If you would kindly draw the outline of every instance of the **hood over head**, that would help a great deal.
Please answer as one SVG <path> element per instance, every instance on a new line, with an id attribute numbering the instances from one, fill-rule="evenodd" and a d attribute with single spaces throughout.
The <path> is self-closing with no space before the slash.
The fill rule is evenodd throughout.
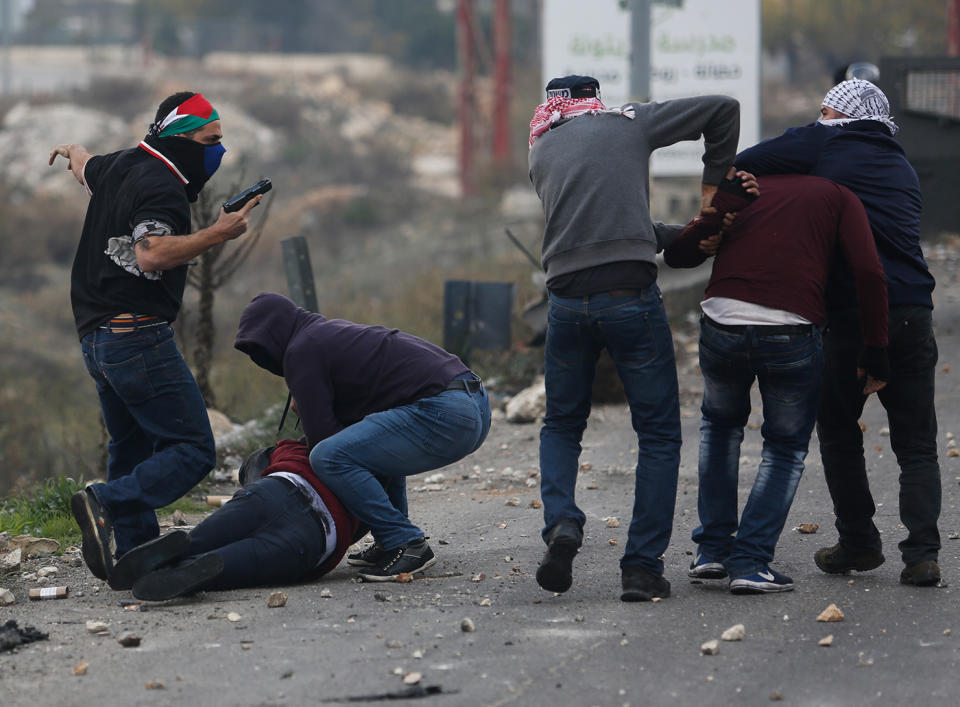
<path id="1" fill-rule="evenodd" d="M 244 309 L 240 318 L 234 345 L 236 349 L 248 355 L 259 366 L 279 376 L 284 376 L 283 359 L 290 341 L 297 328 L 297 321 L 301 315 L 308 313 L 285 296 L 275 293 L 260 293 Z"/>

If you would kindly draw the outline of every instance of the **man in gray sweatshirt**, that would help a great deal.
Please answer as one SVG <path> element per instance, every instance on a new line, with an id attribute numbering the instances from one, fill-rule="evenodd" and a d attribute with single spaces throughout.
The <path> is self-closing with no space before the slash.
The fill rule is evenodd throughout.
<path id="1" fill-rule="evenodd" d="M 609 110 L 600 102 L 598 81 L 582 75 L 553 79 L 547 86 L 547 102 L 538 107 L 530 126 L 529 176 L 543 204 L 546 224 L 542 252 L 550 303 L 545 353 L 547 405 L 540 443 L 541 485 L 545 522 L 542 534 L 548 548 L 537 572 L 537 582 L 547 591 L 564 592 L 572 585 L 572 561 L 582 542 L 585 515 L 574 501 L 581 441 L 591 406 L 591 389 L 599 355 L 605 347 L 616 365 L 629 405 L 638 443 L 634 504 L 625 553 L 621 560 L 623 601 L 644 601 L 669 595 L 670 584 L 663 576 L 662 556 L 671 536 L 681 445 L 677 376 L 671 334 L 656 280 L 655 257 L 683 228 L 652 223 L 649 212 L 649 157 L 654 149 L 704 136 L 702 195 L 706 207 L 735 157 L 739 133 L 739 103 L 725 95 L 686 98 L 657 103 L 631 103 Z"/>

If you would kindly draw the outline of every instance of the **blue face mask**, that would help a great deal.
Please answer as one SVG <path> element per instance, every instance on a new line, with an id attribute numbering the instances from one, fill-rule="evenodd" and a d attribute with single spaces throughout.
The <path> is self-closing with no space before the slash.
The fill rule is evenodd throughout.
<path id="1" fill-rule="evenodd" d="M 221 161 L 226 149 L 222 144 L 218 143 L 214 145 L 208 145 L 204 147 L 204 169 L 209 178 L 216 172 L 220 165 Z"/>

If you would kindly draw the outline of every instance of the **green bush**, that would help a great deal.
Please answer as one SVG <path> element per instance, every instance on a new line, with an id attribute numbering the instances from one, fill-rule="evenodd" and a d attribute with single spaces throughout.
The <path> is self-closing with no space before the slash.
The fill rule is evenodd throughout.
<path id="1" fill-rule="evenodd" d="M 85 487 L 83 479 L 76 480 L 66 475 L 50 479 L 34 488 L 31 493 L 8 498 L 0 506 L 0 532 L 7 531 L 12 535 L 23 534 L 57 539 L 64 545 L 74 544 L 79 541 L 80 533 L 70 511 L 69 503 L 72 495 Z"/>

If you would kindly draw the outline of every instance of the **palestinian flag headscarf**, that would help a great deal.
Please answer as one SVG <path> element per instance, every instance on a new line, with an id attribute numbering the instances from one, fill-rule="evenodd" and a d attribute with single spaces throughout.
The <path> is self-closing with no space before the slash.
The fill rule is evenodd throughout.
<path id="1" fill-rule="evenodd" d="M 218 112 L 201 94 L 197 93 L 176 107 L 159 122 L 154 125 L 152 130 L 159 137 L 167 137 L 192 131 L 220 118 Z"/>
<path id="2" fill-rule="evenodd" d="M 141 142 L 139 147 L 164 163 L 184 186 L 189 202 L 196 201 L 202 188 L 218 167 L 225 149 L 219 142 L 211 145 L 199 143 L 182 135 L 219 119 L 219 114 L 201 94 L 197 93 L 181 103 L 161 120 L 151 126 L 148 134 Z"/>

